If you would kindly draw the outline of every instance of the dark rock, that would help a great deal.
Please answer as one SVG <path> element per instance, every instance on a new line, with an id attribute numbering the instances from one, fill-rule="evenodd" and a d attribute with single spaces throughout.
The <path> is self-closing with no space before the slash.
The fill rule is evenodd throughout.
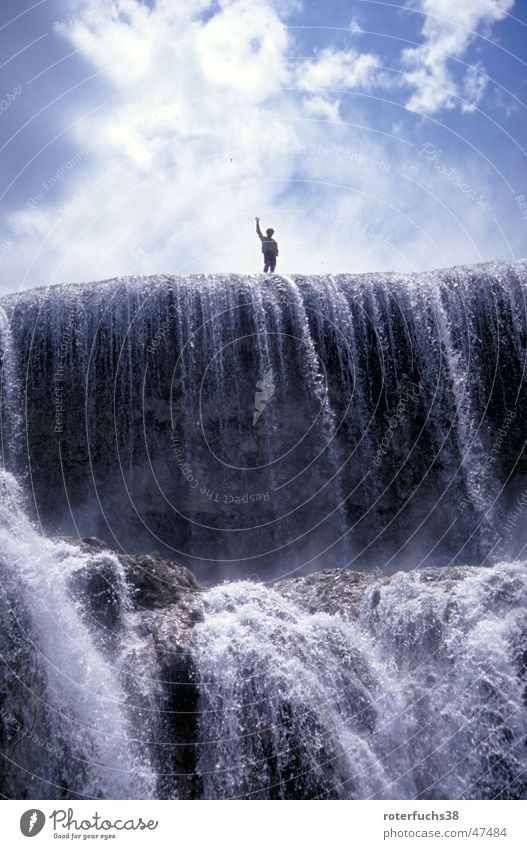
<path id="1" fill-rule="evenodd" d="M 114 633 L 120 627 L 123 611 L 123 594 L 119 574 L 118 566 L 114 559 L 100 554 L 90 560 L 89 566 L 84 566 L 72 574 L 68 581 L 69 588 L 73 596 L 79 601 L 83 615 L 94 621 L 99 628 L 110 634 Z"/>
<path id="2" fill-rule="evenodd" d="M 201 593 L 204 589 L 189 569 L 174 562 L 163 558 L 156 552 L 134 556 L 111 551 L 103 541 L 93 537 L 77 540 L 68 538 L 68 541 L 77 545 L 85 553 L 89 555 L 89 562 L 78 572 L 85 573 L 84 578 L 80 575 L 76 578 L 77 582 L 98 595 L 103 591 L 101 581 L 112 582 L 119 582 L 119 563 L 123 568 L 124 579 L 131 593 L 131 600 L 134 606 L 141 609 L 153 610 L 184 602 L 194 593 Z"/>
<path id="3" fill-rule="evenodd" d="M 274 590 L 309 613 L 318 613 L 322 612 L 332 615 L 337 615 L 348 620 L 357 618 L 365 593 L 373 586 L 378 586 L 372 599 L 372 604 L 378 604 L 380 587 L 390 582 L 393 576 L 388 577 L 380 572 L 357 572 L 342 568 L 340 569 L 328 569 L 303 577 L 281 580 L 273 585 Z"/>
<path id="4" fill-rule="evenodd" d="M 160 693 L 158 734 L 154 756 L 158 758 L 159 783 L 158 798 L 172 798 L 176 786 L 178 798 L 194 798 L 199 795 L 199 779 L 196 773 L 197 708 L 198 690 L 196 686 L 190 644 L 193 626 L 203 619 L 203 588 L 189 569 L 162 557 L 156 552 L 134 556 L 111 552 L 103 542 L 96 538 L 72 540 L 88 557 L 87 563 L 73 575 L 70 583 L 72 591 L 97 622 L 100 640 L 111 649 L 118 645 L 120 621 L 127 605 L 132 605 L 131 615 L 148 654 L 152 652 L 152 664 L 158 667 L 157 675 L 162 684 Z M 133 687 L 133 670 L 129 682 Z"/>

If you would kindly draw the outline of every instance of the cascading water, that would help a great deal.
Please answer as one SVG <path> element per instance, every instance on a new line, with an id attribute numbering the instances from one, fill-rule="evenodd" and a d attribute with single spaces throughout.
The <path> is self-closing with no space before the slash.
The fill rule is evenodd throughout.
<path id="1" fill-rule="evenodd" d="M 282 278 L 210 276 L 139 278 L 38 290 L 2 298 L 11 329 L 14 368 L 22 375 L 26 455 L 18 470 L 31 476 L 33 507 L 47 532 L 93 534 L 127 550 L 159 550 L 183 561 L 208 581 L 257 574 L 270 577 L 287 569 L 310 570 L 349 563 L 362 568 L 385 562 L 390 569 L 428 563 L 496 561 L 509 553 L 495 530 L 522 491 L 525 469 L 522 413 L 525 408 L 525 261 L 509 265 L 492 264 L 417 275 L 374 275 Z"/>
<path id="2" fill-rule="evenodd" d="M 123 687 L 127 664 L 138 647 L 133 625 L 127 618 L 130 604 L 119 560 L 113 558 L 115 598 L 124 637 L 124 646 L 114 645 L 118 629 L 94 627 L 104 611 L 92 613 L 82 595 L 75 592 L 75 582 L 88 560 L 75 546 L 46 539 L 35 530 L 20 507 L 21 494 L 12 476 L 3 474 L 0 508 L 0 561 L 2 590 L 1 609 L 2 631 L 9 637 L 2 647 L 1 723 L 3 727 L 2 783 L 4 790 L 16 796 L 21 787 L 32 798 L 59 798 L 66 795 L 108 798 L 138 798 L 155 793 L 155 774 L 141 741 L 145 723 L 128 703 L 140 698 L 137 685 L 127 692 Z M 21 777 L 18 761 L 21 755 L 26 766 Z"/>
<path id="3" fill-rule="evenodd" d="M 367 593 L 357 622 L 347 622 L 337 616 L 306 613 L 265 586 L 240 582 L 208 592 L 205 622 L 196 628 L 196 663 L 200 682 L 198 763 L 206 798 L 375 798 L 396 799 L 523 798 L 527 792 L 526 699 L 527 570 L 524 564 L 501 564 L 489 570 L 452 568 L 400 574 L 385 588 Z"/>
<path id="4" fill-rule="evenodd" d="M 409 275 L 137 278 L 27 292 L 1 299 L 3 493 L 0 537 L 3 680 L 0 689 L 3 794 L 12 797 L 203 798 L 519 798 L 525 796 L 526 568 L 523 562 L 525 491 L 525 289 L 527 262 Z M 97 535 L 115 551 L 157 552 L 137 559 L 59 537 Z M 203 591 L 192 576 L 162 557 L 186 563 L 207 583 L 244 578 Z M 349 570 L 321 568 L 359 566 L 366 584 L 355 599 Z"/>

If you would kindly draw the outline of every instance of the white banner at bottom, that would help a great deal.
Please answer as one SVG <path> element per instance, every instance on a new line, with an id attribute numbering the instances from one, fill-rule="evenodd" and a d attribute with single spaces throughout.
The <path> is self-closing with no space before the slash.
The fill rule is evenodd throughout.
<path id="1" fill-rule="evenodd" d="M 460 847 L 467 849 L 482 847 L 520 849 L 527 845 L 525 830 L 527 803 L 522 801 L 419 801 L 288 801 L 127 801 L 84 800 L 80 801 L 8 801 L 2 807 L 2 844 L 9 848 L 30 845 L 37 847 L 83 845 L 113 846 L 117 849 L 128 847 L 183 846 L 199 849 L 224 845 L 232 849 L 330 849 L 334 847 L 386 848 Z"/>

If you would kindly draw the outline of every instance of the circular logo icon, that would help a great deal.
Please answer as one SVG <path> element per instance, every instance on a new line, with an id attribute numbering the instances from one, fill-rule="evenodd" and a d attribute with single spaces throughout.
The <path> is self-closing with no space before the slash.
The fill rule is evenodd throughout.
<path id="1" fill-rule="evenodd" d="M 45 824 L 46 818 L 45 814 L 41 810 L 35 809 L 31 809 L 24 812 L 20 819 L 20 828 L 23 835 L 27 837 L 32 837 L 38 834 L 43 828 Z"/>

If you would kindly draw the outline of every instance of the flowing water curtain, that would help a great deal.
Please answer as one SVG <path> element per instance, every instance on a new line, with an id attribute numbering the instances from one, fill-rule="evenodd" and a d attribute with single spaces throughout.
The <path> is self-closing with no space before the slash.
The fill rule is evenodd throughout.
<path id="1" fill-rule="evenodd" d="M 197 764 L 205 798 L 522 799 L 527 791 L 524 636 L 527 623 L 527 567 L 523 564 L 502 564 L 492 569 L 448 569 L 401 574 L 380 590 L 376 587 L 366 594 L 357 623 L 324 614 L 308 614 L 266 587 L 242 582 L 211 590 L 206 601 L 207 616 L 195 632 L 195 658 L 200 696 Z"/>
<path id="2" fill-rule="evenodd" d="M 23 377 L 23 445 L 38 517 L 49 531 L 73 532 L 72 515 L 80 531 L 137 548 L 161 549 L 211 578 L 346 564 L 407 565 L 420 553 L 428 563 L 493 561 L 515 542 L 514 532 L 498 542 L 496 529 L 521 495 L 525 465 L 521 424 L 525 403 L 525 263 L 495 264 L 411 276 L 379 275 L 264 279 L 240 277 L 138 278 L 24 293 L 2 299 L 10 328 L 12 360 Z M 266 374 L 267 396 L 254 422 L 255 405 Z M 4 414 L 4 426 L 13 430 L 14 413 Z"/>

